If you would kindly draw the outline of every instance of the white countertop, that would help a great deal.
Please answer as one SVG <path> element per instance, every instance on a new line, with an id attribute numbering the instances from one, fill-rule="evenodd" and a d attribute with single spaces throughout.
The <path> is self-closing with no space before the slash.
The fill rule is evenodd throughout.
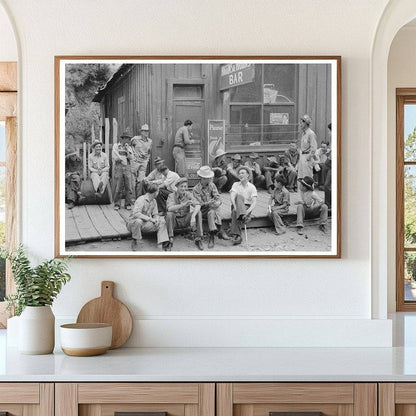
<path id="1" fill-rule="evenodd" d="M 244 381 L 416 381 L 416 347 L 379 348 L 121 348 L 96 357 L 69 357 L 56 348 L 54 355 L 21 355 L 14 349 L 7 349 L 5 341 L 5 331 L 0 331 L 0 381 L 73 382 L 104 382 L 146 382 L 172 382 L 203 381 L 207 382 Z"/>

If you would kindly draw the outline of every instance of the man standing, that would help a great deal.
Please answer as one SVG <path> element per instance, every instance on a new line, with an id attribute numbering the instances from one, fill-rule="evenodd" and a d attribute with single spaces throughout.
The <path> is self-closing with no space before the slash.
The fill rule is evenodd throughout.
<path id="1" fill-rule="evenodd" d="M 203 250 L 202 237 L 203 233 L 202 224 L 202 216 L 200 210 L 200 204 L 187 189 L 188 185 L 188 181 L 187 178 L 180 178 L 176 184 L 177 190 L 169 195 L 167 201 L 167 209 L 166 222 L 169 239 L 169 245 L 168 249 L 170 252 L 173 245 L 174 229 L 178 228 L 182 229 L 188 227 L 196 230 L 195 244 L 199 250 Z M 189 210 L 192 206 L 194 211 Z"/>
<path id="2" fill-rule="evenodd" d="M 300 200 L 295 202 L 297 206 L 297 232 L 301 235 L 303 234 L 304 222 L 305 217 L 313 218 L 320 217 L 320 223 L 319 227 L 322 232 L 326 233 L 327 227 L 328 207 L 320 197 L 316 193 L 314 190 L 314 182 L 312 177 L 305 176 L 307 177 L 297 179 L 300 183 Z"/>
<path id="3" fill-rule="evenodd" d="M 120 142 L 113 145 L 112 154 L 114 187 L 114 209 L 119 211 L 121 203 L 123 188 L 125 192 L 125 208 L 130 211 L 133 201 L 132 182 L 131 161 L 133 158 L 133 152 L 129 144 L 130 140 L 130 136 L 124 133 L 120 138 Z"/>
<path id="4" fill-rule="evenodd" d="M 131 162 L 132 178 L 132 188 L 133 196 L 136 197 L 136 189 L 145 177 L 148 164 L 150 156 L 152 145 L 152 141 L 149 137 L 149 128 L 148 124 L 143 124 L 140 131 L 140 135 L 134 136 L 131 140 L 131 144 L 133 151 L 133 157 Z"/>
<path id="5" fill-rule="evenodd" d="M 212 180 L 214 173 L 209 166 L 203 166 L 196 172 L 200 180 L 198 183 L 193 189 L 193 195 L 200 205 L 201 209 L 202 217 L 208 219 L 209 239 L 208 248 L 213 248 L 215 244 L 215 236 L 218 231 L 218 238 L 226 240 L 230 239 L 222 228 L 222 220 L 219 212 L 219 208 L 222 203 L 217 189 Z"/>
<path id="6" fill-rule="evenodd" d="M 262 174 L 260 166 L 256 161 L 259 157 L 258 153 L 252 152 L 253 153 L 249 154 L 249 159 L 245 162 L 245 166 L 249 168 L 251 172 L 250 175 L 250 182 L 252 182 L 256 187 L 257 188 L 265 188 L 266 180 L 265 181 L 265 176 L 263 175 Z"/>
<path id="7" fill-rule="evenodd" d="M 88 166 L 96 197 L 101 198 L 108 184 L 109 180 L 109 162 L 108 157 L 102 150 L 102 143 L 99 141 L 94 141 L 91 147 L 92 151 L 88 157 Z"/>
<path id="8" fill-rule="evenodd" d="M 158 213 L 157 204 L 155 199 L 158 193 L 158 185 L 150 184 L 145 195 L 140 196 L 135 202 L 127 227 L 132 234 L 132 250 L 135 251 L 143 250 L 142 233 L 157 232 L 157 245 L 162 244 L 163 249 L 167 251 L 169 244 L 169 240 L 164 217 L 159 216 Z"/>
<path id="9" fill-rule="evenodd" d="M 212 169 L 214 173 L 213 183 L 215 184 L 219 192 L 221 193 L 223 188 L 225 188 L 228 180 L 227 175 L 227 163 L 225 157 L 226 153 L 223 149 L 218 149 L 215 154 L 214 159 L 212 163 Z"/>
<path id="10" fill-rule="evenodd" d="M 74 205 L 86 198 L 81 194 L 81 173 L 83 170 L 83 165 L 81 159 L 78 155 L 74 147 L 71 146 L 65 149 L 65 196 L 68 203 L 68 209 L 72 209 Z"/>
<path id="11" fill-rule="evenodd" d="M 231 187 L 234 183 L 239 181 L 238 169 L 242 166 L 242 159 L 240 155 L 236 154 L 231 157 L 231 161 L 232 162 L 227 165 L 227 179 L 228 177 L 227 185 L 227 189 L 230 189 Z"/>
<path id="12" fill-rule="evenodd" d="M 184 125 L 177 130 L 174 141 L 173 149 L 172 153 L 175 160 L 175 169 L 179 176 L 183 177 L 187 176 L 186 165 L 185 150 L 186 146 L 194 143 L 194 140 L 192 140 L 192 128 L 193 122 L 190 120 L 185 120 Z"/>
<path id="13" fill-rule="evenodd" d="M 233 245 L 241 244 L 242 240 L 241 235 L 241 227 L 249 222 L 251 218 L 251 215 L 255 207 L 257 198 L 257 191 L 255 186 L 249 182 L 249 178 L 250 172 L 248 168 L 244 166 L 241 166 L 238 171 L 240 181 L 233 184 L 231 191 L 231 233 L 233 236 Z"/>
<path id="14" fill-rule="evenodd" d="M 290 195 L 289 191 L 285 187 L 285 179 L 281 176 L 277 176 L 274 181 L 274 189 L 273 193 L 270 198 L 269 205 L 269 217 L 273 222 L 277 236 L 286 233 L 286 228 L 281 217 L 282 214 L 287 214 L 289 210 L 290 202 Z"/>
<path id="15" fill-rule="evenodd" d="M 300 156 L 298 172 L 298 177 L 303 178 L 306 176 L 313 177 L 314 157 L 317 148 L 317 144 L 316 135 L 310 127 L 312 120 L 309 115 L 304 115 L 300 120 L 301 135 Z"/>

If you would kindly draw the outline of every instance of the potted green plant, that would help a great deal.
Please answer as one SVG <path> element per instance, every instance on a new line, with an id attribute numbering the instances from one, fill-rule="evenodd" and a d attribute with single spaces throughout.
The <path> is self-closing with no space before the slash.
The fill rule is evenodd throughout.
<path id="1" fill-rule="evenodd" d="M 22 244 L 14 251 L 0 250 L 0 256 L 10 261 L 16 288 L 16 293 L 5 297 L 8 307 L 15 315 L 19 316 L 19 352 L 27 354 L 44 354 L 51 353 L 54 348 L 54 340 L 55 318 L 51 309 L 51 305 L 63 287 L 71 278 L 68 272 L 68 258 L 46 260 L 33 268 Z"/>

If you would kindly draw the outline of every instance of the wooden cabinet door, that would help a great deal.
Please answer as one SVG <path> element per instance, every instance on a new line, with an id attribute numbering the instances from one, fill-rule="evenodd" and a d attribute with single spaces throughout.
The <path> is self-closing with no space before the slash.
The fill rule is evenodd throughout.
<path id="1" fill-rule="evenodd" d="M 54 385 L 51 383 L 0 383 L 0 414 L 4 413 L 5 415 L 12 416 L 54 416 Z"/>
<path id="2" fill-rule="evenodd" d="M 416 415 L 416 383 L 379 383 L 379 416 L 412 416 Z"/>
<path id="3" fill-rule="evenodd" d="M 321 412 L 322 416 L 377 416 L 377 383 L 219 383 L 217 387 L 217 416 L 309 416 L 318 416 Z"/>
<path id="4" fill-rule="evenodd" d="M 117 413 L 130 412 L 133 416 L 135 411 L 143 416 L 160 416 L 164 415 L 169 416 L 215 416 L 215 384 L 211 383 L 80 383 L 76 384 L 58 383 L 55 387 L 55 400 L 56 404 L 55 411 L 55 416 L 113 416 Z"/>

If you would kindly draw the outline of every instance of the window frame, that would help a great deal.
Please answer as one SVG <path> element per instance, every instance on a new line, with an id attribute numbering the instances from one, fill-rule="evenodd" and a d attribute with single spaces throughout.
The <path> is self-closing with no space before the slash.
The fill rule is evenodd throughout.
<path id="1" fill-rule="evenodd" d="M 6 249 L 14 249 L 17 245 L 18 230 L 17 211 L 17 144 L 18 140 L 17 129 L 17 62 L 0 62 L 0 121 L 5 121 L 6 133 L 6 227 Z M 6 294 L 14 293 L 15 288 L 14 281 L 12 275 L 9 262 L 6 262 Z M 8 315 L 5 310 L 6 301 L 0 302 L 0 328 L 5 328 L 6 326 Z"/>

